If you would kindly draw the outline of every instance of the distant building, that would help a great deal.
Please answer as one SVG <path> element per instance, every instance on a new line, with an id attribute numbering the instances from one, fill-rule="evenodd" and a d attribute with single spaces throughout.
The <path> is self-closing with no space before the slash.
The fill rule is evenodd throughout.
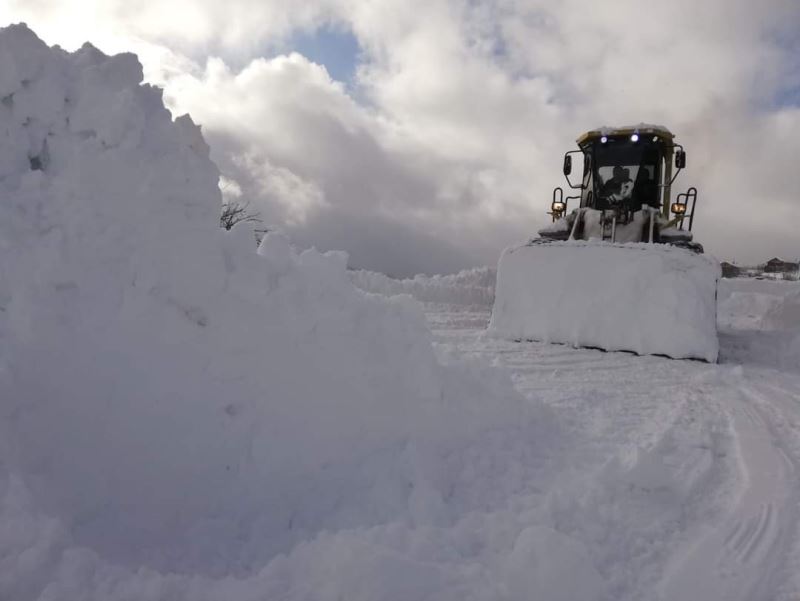
<path id="1" fill-rule="evenodd" d="M 800 263 L 789 262 L 778 258 L 773 258 L 764 265 L 763 270 L 766 273 L 776 273 L 795 274 L 800 268 Z"/>
<path id="2" fill-rule="evenodd" d="M 720 263 L 723 278 L 750 278 L 786 280 L 796 280 L 800 279 L 800 262 L 792 262 L 783 260 L 779 258 L 773 258 L 765 263 L 754 266 L 739 266 L 726 261 Z"/>
<path id="3" fill-rule="evenodd" d="M 725 278 L 733 278 L 738 277 L 742 275 L 742 269 L 735 265 L 731 263 L 724 261 L 721 263 L 722 277 Z"/>

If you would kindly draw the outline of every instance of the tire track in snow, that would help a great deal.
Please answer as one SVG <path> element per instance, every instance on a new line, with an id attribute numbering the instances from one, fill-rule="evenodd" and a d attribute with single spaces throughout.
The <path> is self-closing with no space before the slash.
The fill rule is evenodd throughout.
<path id="1" fill-rule="evenodd" d="M 800 482 L 797 478 L 800 469 L 800 375 L 793 373 L 784 373 L 768 369 L 748 369 L 743 374 L 746 383 L 742 389 L 763 416 L 772 436 L 790 483 L 794 484 L 787 499 L 784 519 L 778 525 L 783 542 L 778 560 L 769 574 L 764 576 L 756 591 L 761 597 L 795 601 L 800 598 L 800 574 L 797 567 L 800 563 Z"/>
<path id="2" fill-rule="evenodd" d="M 577 433 L 585 448 L 607 457 L 634 447 L 669 449 L 671 436 L 678 447 L 662 457 L 669 463 L 683 457 L 683 467 L 676 472 L 678 481 L 692 480 L 693 493 L 682 501 L 682 515 L 673 531 L 661 529 L 663 552 L 645 556 L 612 556 L 603 548 L 594 549 L 600 561 L 637 574 L 616 582 L 614 592 L 619 599 L 700 600 L 800 600 L 800 575 L 794 577 L 792 567 L 800 564 L 797 529 L 800 516 L 800 487 L 796 481 L 800 459 L 800 375 L 759 368 L 699 364 L 537 343 L 514 343 L 480 335 L 481 318 L 475 317 L 459 325 L 443 317 L 431 326 L 440 344 L 456 347 L 463 355 L 482 356 L 506 368 L 521 392 L 547 401 Z M 729 441 L 717 449 L 713 443 L 710 456 L 687 454 L 687 445 L 694 444 L 692 430 L 699 423 L 712 429 L 726 426 L 730 427 Z M 647 528 L 627 515 L 618 526 L 634 534 Z M 692 458 L 715 464 L 692 470 Z M 582 451 L 576 448 L 569 461 L 574 461 Z M 730 460 L 720 459 L 730 449 Z M 591 471 L 590 463 L 580 467 Z"/>
<path id="3" fill-rule="evenodd" d="M 518 390 L 556 409 L 564 426 L 576 444 L 562 457 L 565 477 L 541 484 L 560 493 L 561 501 L 540 520 L 554 515 L 559 528 L 575 537 L 593 553 L 613 599 L 650 599 L 673 550 L 680 545 L 681 534 L 707 519 L 724 501 L 734 471 L 728 420 L 715 397 L 709 395 L 708 375 L 714 375 L 716 368 L 706 364 L 532 342 L 512 342 L 484 335 L 480 329 L 460 327 L 464 320 L 455 320 L 450 328 L 446 318 L 430 320 L 438 342 L 466 356 L 482 357 L 508 370 Z"/>
<path id="4" fill-rule="evenodd" d="M 730 370 L 731 381 L 715 394 L 721 395 L 732 394 L 727 409 L 732 416 L 740 458 L 740 463 L 745 479 L 741 493 L 732 511 L 718 523 L 707 528 L 689 545 L 689 549 L 669 567 L 661 588 L 664 600 L 695 599 L 728 601 L 775 598 L 777 585 L 786 579 L 782 573 L 795 541 L 800 491 L 795 476 L 798 463 L 784 448 L 789 442 L 776 430 L 774 421 L 765 406 L 774 407 L 773 396 L 743 377 L 741 368 Z"/>
<path id="5" fill-rule="evenodd" d="M 774 503 L 764 503 L 761 507 L 757 516 L 750 517 L 743 529 L 744 522 L 738 522 L 726 541 L 726 547 L 739 563 L 748 563 L 756 552 L 765 547 L 762 543 L 766 540 L 766 546 L 770 546 L 775 537 Z"/>

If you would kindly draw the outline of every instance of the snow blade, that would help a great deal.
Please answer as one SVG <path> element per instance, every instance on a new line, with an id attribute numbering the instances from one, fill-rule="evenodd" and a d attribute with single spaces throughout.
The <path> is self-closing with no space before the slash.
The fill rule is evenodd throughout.
<path id="1" fill-rule="evenodd" d="M 535 240 L 527 245 L 506 249 L 499 261 L 494 305 L 489 329 L 496 335 L 504 338 L 533 340 L 599 348 L 611 351 L 623 350 L 643 354 L 656 354 L 676 358 L 694 358 L 716 363 L 718 352 L 716 321 L 716 287 L 720 274 L 719 264 L 711 258 L 680 248 L 659 244 L 618 244 L 596 241 L 551 241 Z"/>

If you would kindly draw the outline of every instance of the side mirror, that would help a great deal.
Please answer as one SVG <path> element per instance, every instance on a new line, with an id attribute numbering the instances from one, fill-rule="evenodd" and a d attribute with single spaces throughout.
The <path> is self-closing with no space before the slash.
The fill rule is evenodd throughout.
<path id="1" fill-rule="evenodd" d="M 675 156 L 675 164 L 676 168 L 681 169 L 685 168 L 686 164 L 686 155 L 685 151 L 681 150 L 677 150 Z"/>
<path id="2" fill-rule="evenodd" d="M 563 171 L 564 175 L 567 176 L 571 174 L 572 168 L 572 159 L 571 155 L 567 154 L 564 158 Z"/>

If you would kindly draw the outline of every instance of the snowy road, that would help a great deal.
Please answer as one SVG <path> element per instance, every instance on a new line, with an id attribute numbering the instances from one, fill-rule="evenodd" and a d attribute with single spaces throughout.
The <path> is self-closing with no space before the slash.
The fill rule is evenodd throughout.
<path id="1" fill-rule="evenodd" d="M 562 492 L 551 511 L 558 529 L 582 543 L 608 585 L 609 599 L 786 599 L 800 599 L 798 526 L 800 515 L 800 372 L 763 367 L 764 332 L 730 332 L 722 337 L 722 364 L 714 365 L 532 343 L 516 343 L 490 338 L 483 332 L 489 313 L 479 310 L 465 311 L 428 304 L 427 316 L 440 348 L 468 356 L 481 356 L 507 369 L 521 392 L 554 408 L 570 427 L 576 443 L 555 469 L 549 486 Z"/>
<path id="2" fill-rule="evenodd" d="M 732 418 L 744 478 L 737 502 L 732 510 L 710 528 L 702 529 L 686 554 L 676 559 L 674 571 L 668 574 L 664 596 L 669 599 L 688 598 L 694 595 L 707 599 L 770 599 L 775 595 L 775 584 L 784 580 L 792 573 L 786 559 L 791 556 L 797 530 L 798 484 L 796 478 L 797 459 L 791 448 L 797 439 L 797 432 L 786 428 L 797 415 L 797 407 L 792 405 L 800 396 L 800 389 L 794 384 L 778 386 L 769 383 L 770 378 L 758 372 L 745 374 L 737 368 L 730 382 L 739 391 L 732 391 L 728 410 Z"/>

